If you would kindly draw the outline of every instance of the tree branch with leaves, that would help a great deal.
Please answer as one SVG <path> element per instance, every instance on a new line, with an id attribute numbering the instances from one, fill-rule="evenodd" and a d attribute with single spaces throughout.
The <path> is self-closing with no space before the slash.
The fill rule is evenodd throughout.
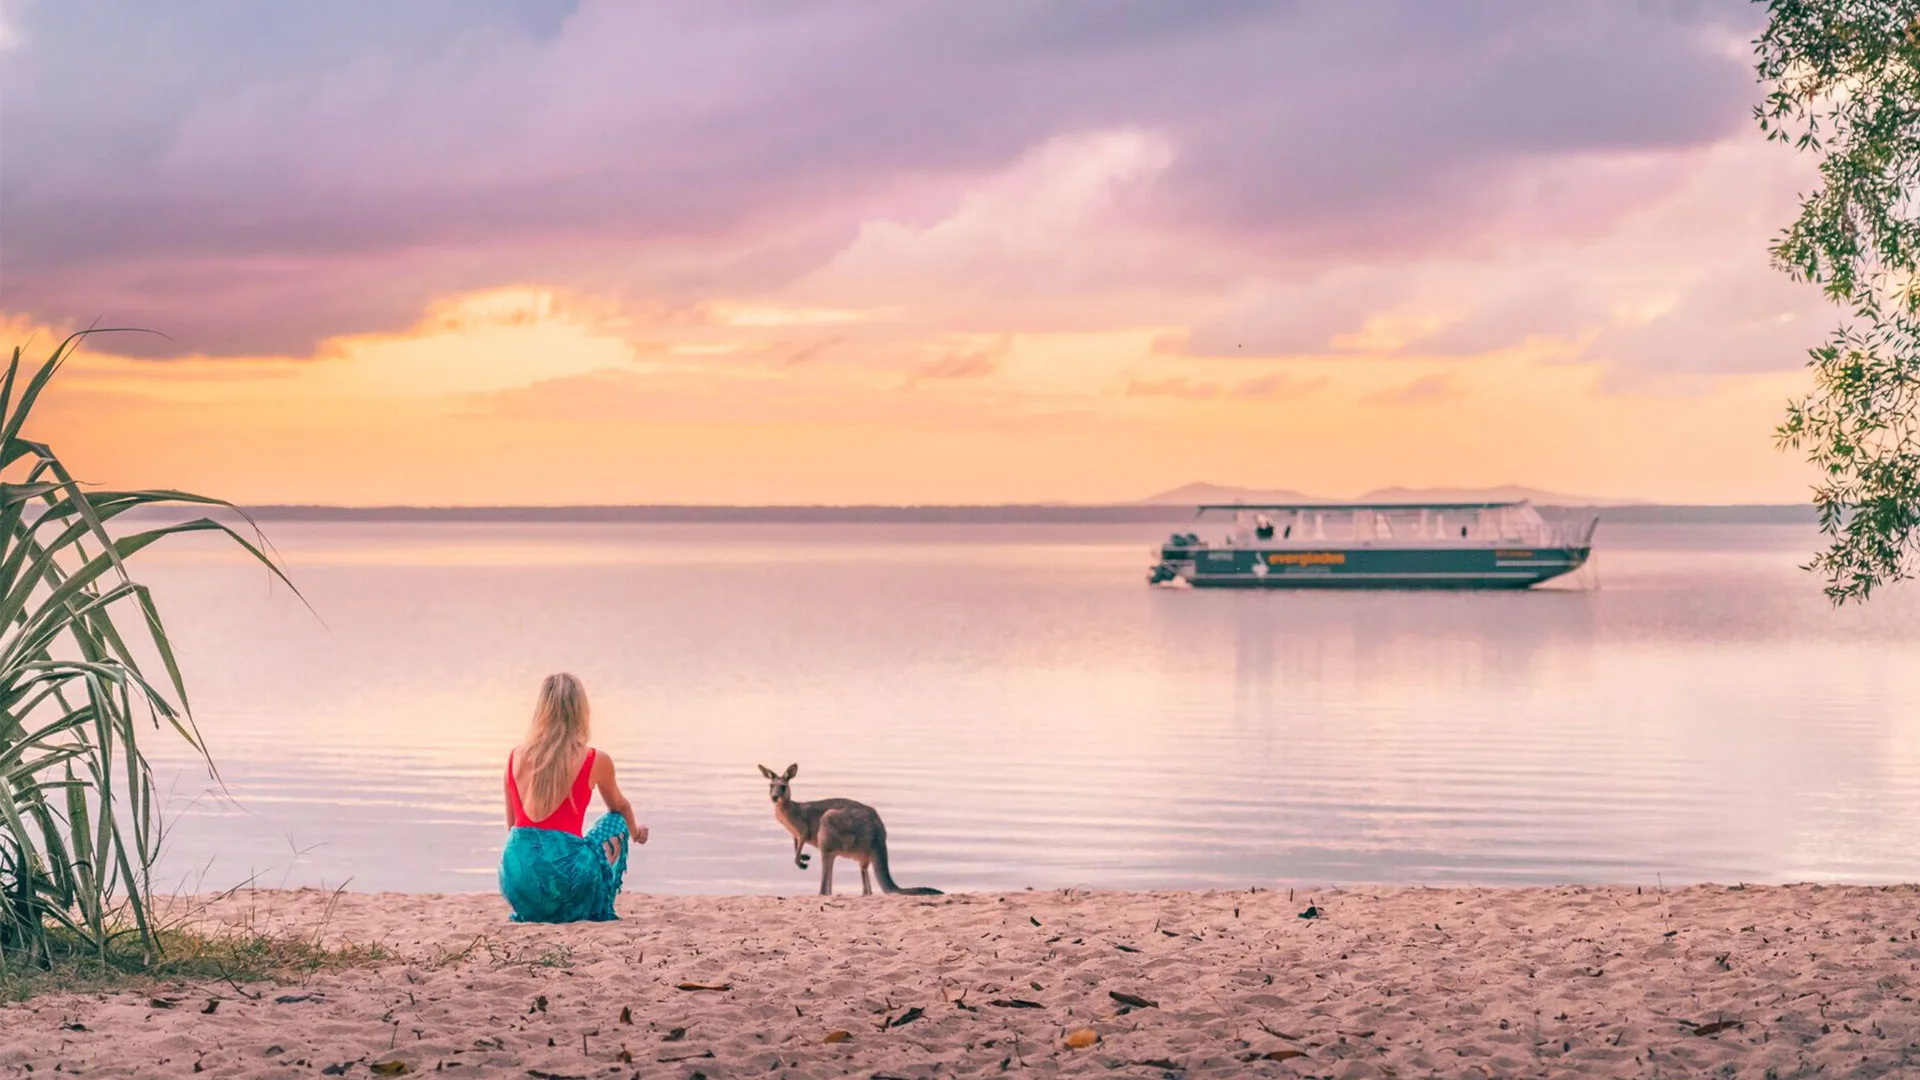
<path id="1" fill-rule="evenodd" d="M 1770 249 L 1777 265 L 1797 279 L 1817 284 L 1847 315 L 1825 343 L 1809 352 L 1815 387 L 1791 405 L 1777 433 L 1782 446 L 1803 451 L 1820 473 L 1812 496 L 1828 546 L 1808 566 L 1826 578 L 1826 593 L 1837 603 L 1866 600 L 1879 586 L 1913 577 L 1920 554 L 1920 202 L 1920 0 L 1766 0 L 1770 20 L 1755 46 L 1757 72 L 1768 91 L 1755 116 L 1767 137 L 1817 157 L 1820 184 L 1803 198 L 1800 214 Z"/>

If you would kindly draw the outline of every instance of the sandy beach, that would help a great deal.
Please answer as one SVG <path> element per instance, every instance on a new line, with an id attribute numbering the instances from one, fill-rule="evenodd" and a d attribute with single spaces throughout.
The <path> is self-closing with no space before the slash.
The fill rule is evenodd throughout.
<path id="1" fill-rule="evenodd" d="M 285 985 L 175 984 L 116 993 L 44 996 L 0 1010 L 0 1075 L 264 1076 L 444 1074 L 547 1077 L 918 1077 L 1016 1074 L 1130 1076 L 1876 1076 L 1919 1065 L 1920 887 L 1694 887 L 1677 890 L 1603 888 L 1107 893 L 1049 891 L 928 898 L 623 897 L 620 923 L 517 927 L 495 896 L 249 892 L 205 907 L 206 922 L 385 947 L 391 961 Z"/>

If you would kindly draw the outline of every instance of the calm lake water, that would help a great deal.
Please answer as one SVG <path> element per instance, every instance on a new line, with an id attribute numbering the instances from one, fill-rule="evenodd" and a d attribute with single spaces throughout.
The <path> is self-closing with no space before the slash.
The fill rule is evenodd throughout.
<path id="1" fill-rule="evenodd" d="M 367 890 L 489 890 L 503 836 L 501 770 L 546 672 L 569 669 L 587 682 L 597 733 L 651 831 L 628 887 L 661 892 L 811 892 L 818 876 L 797 869 L 754 766 L 799 763 L 798 798 L 854 797 L 878 806 L 890 828 L 896 878 L 950 889 L 1244 887 L 1252 884 L 1869 881 L 1920 878 L 1920 589 L 1894 590 L 1865 608 L 1833 611 L 1797 565 L 1816 543 L 1805 526 L 1601 524 L 1592 581 L 1519 593 L 1247 593 L 1149 590 L 1142 581 L 1155 526 L 432 525 L 278 524 L 268 529 L 318 616 L 254 568 L 197 541 L 153 550 L 143 565 L 167 609 L 225 791 L 164 739 L 151 744 L 174 817 L 162 874 L 169 886 L 318 885 Z"/>

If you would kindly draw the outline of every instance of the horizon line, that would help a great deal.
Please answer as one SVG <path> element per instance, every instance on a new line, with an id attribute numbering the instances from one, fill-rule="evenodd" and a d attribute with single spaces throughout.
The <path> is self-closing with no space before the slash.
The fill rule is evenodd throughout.
<path id="1" fill-rule="evenodd" d="M 232 502 L 228 505 L 244 511 L 319 511 L 364 512 L 421 511 L 438 512 L 485 511 L 642 510 L 1031 510 L 1193 510 L 1202 503 L 1135 501 L 1116 502 L 1012 501 L 1008 502 L 914 502 L 705 503 L 685 502 L 586 503 L 380 503 L 360 504 L 295 502 L 275 503 Z M 1551 502 L 1527 499 L 1537 505 L 1557 508 L 1618 510 L 1635 509 L 1784 509 L 1811 508 L 1811 501 L 1742 501 L 1720 502 L 1702 501 L 1616 500 Z M 1353 500 L 1325 499 L 1302 499 L 1302 505 L 1345 506 Z M 1417 500 L 1409 500 L 1407 506 L 1423 505 Z"/>

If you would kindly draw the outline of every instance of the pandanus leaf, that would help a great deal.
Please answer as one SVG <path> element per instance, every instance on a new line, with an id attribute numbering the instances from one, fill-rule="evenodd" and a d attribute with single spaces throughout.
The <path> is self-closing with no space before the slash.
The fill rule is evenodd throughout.
<path id="1" fill-rule="evenodd" d="M 150 878 L 161 828 L 140 732 L 151 722 L 168 728 L 206 757 L 188 705 L 186 679 L 154 597 L 132 572 L 139 553 L 166 538 L 202 532 L 222 536 L 293 588 L 251 519 L 224 501 L 175 490 L 96 491 L 77 481 L 49 444 L 29 438 L 33 408 L 86 336 L 85 332 L 61 342 L 46 362 L 30 372 L 18 347 L 0 375 L 0 971 L 22 957 L 49 958 L 52 931 L 63 932 L 100 951 L 124 934 L 134 936 L 150 955 L 159 948 L 150 916 Z M 253 530 L 253 539 L 209 515 L 120 529 L 129 514 L 161 506 L 201 515 L 211 508 L 234 513 Z"/>

